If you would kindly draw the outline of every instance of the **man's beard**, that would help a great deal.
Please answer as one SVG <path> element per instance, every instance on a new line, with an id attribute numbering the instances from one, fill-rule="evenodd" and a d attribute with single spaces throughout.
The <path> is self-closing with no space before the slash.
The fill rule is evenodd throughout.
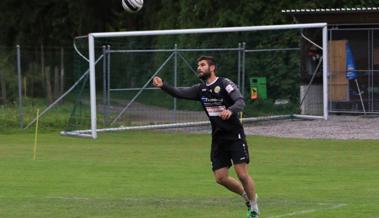
<path id="1" fill-rule="evenodd" d="M 200 79 L 205 81 L 206 80 L 209 78 L 210 78 L 211 74 L 209 70 L 202 73 L 199 73 L 198 76 Z"/>

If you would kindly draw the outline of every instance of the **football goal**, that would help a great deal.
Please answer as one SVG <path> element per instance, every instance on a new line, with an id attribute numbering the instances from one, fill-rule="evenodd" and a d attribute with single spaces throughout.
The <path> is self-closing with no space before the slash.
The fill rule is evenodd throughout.
<path id="1" fill-rule="evenodd" d="M 152 86 L 151 81 L 154 76 L 159 76 L 172 86 L 185 87 L 202 82 L 197 76 L 196 67 L 196 59 L 201 55 L 210 55 L 215 57 L 217 64 L 217 74 L 221 77 L 227 77 L 236 83 L 245 99 L 246 106 L 241 118 L 244 122 L 267 119 L 291 118 L 328 119 L 328 91 L 327 78 L 328 66 L 327 23 L 313 23 L 311 24 L 298 24 L 236 27 L 191 29 L 91 33 L 87 36 L 76 38 L 74 45 L 81 59 L 76 62 L 81 70 L 80 85 L 76 86 L 75 104 L 66 128 L 61 134 L 66 135 L 96 138 L 99 132 L 143 129 L 181 127 L 209 125 L 207 118 L 199 102 L 175 99 Z"/>

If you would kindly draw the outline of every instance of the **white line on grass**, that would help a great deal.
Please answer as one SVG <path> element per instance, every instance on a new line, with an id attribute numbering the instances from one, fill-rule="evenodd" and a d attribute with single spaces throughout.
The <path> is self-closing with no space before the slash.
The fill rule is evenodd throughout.
<path id="1" fill-rule="evenodd" d="M 271 218 L 277 218 L 288 217 L 298 215 L 311 213 L 324 210 L 331 210 L 336 209 L 347 206 L 347 204 L 337 204 L 330 207 L 326 208 L 315 209 L 312 209 L 297 211 L 290 213 L 274 216 L 268 217 Z"/>
<path id="2" fill-rule="evenodd" d="M 312 205 L 326 206 L 323 208 L 317 208 L 297 211 L 285 214 L 278 215 L 269 217 L 267 218 L 279 218 L 288 217 L 305 214 L 313 213 L 319 211 L 327 210 L 331 210 L 341 208 L 347 206 L 347 204 L 341 203 L 337 204 L 323 203 L 317 203 Z M 184 203 L 193 203 L 194 201 L 198 202 L 198 199 L 176 199 L 154 198 L 150 199 L 134 198 L 123 198 L 119 200 L 137 202 L 142 201 L 151 200 L 159 202 L 163 202 L 168 203 L 174 202 L 179 203 L 177 202 Z M 74 196 L 51 196 L 46 198 L 51 199 L 72 200 L 88 201 L 89 200 L 99 200 L 102 198 L 90 198 Z M 208 200 L 201 200 L 202 204 L 210 203 L 214 203 L 215 201 L 214 199 L 210 199 Z"/>
<path id="3" fill-rule="evenodd" d="M 160 198 L 120 198 L 116 200 L 130 202 L 147 202 L 145 201 L 154 202 L 175 203 L 191 204 L 195 202 L 201 202 L 201 204 L 215 204 L 222 203 L 222 201 L 218 202 L 218 200 L 216 199 L 200 199 L 202 200 L 196 199 L 180 199 Z M 81 201 L 98 200 L 111 200 L 113 199 L 97 198 L 80 197 L 76 196 L 48 196 L 47 199 L 64 200 L 77 200 Z"/>
<path id="4" fill-rule="evenodd" d="M 55 196 L 53 197 L 46 197 L 49 199 L 54 199 L 69 200 L 90 200 L 90 198 L 82 197 L 71 196 L 67 197 L 59 196 Z"/>

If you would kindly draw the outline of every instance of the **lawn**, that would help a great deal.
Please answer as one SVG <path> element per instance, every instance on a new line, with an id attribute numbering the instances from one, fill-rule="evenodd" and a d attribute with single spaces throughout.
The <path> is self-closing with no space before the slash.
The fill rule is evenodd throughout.
<path id="1" fill-rule="evenodd" d="M 37 153 L 37 160 L 32 160 L 34 134 L 27 133 L 0 134 L 0 217 L 56 218 L 71 217 L 97 217 L 114 218 L 125 217 L 129 218 L 150 217 L 175 218 L 180 217 L 209 218 L 215 217 L 230 218 L 245 217 L 245 209 L 242 198 L 229 192 L 214 182 L 209 161 L 209 135 L 151 131 L 145 132 L 137 132 L 107 133 L 99 136 L 97 140 L 63 137 L 53 133 L 44 133 L 40 135 Z M 248 139 L 252 160 L 250 171 L 257 183 L 262 218 L 294 217 L 323 218 L 357 217 L 376 218 L 379 213 L 379 141 L 351 141 L 287 139 L 251 136 Z"/>

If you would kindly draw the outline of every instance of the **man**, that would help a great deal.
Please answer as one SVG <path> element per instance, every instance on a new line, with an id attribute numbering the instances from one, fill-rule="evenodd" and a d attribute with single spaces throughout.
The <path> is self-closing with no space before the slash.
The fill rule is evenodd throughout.
<path id="1" fill-rule="evenodd" d="M 245 105 L 244 99 L 235 84 L 227 78 L 217 77 L 216 72 L 216 64 L 214 58 L 210 56 L 202 56 L 198 58 L 198 65 L 197 69 L 198 75 L 205 83 L 200 83 L 188 88 L 175 88 L 162 81 L 160 77 L 153 77 L 153 85 L 161 89 L 174 97 L 200 101 L 211 123 L 212 129 L 211 162 L 215 179 L 217 183 L 242 196 L 246 201 L 248 208 L 248 218 L 258 218 L 259 214 L 255 184 L 253 180 L 248 173 L 249 154 L 243 127 L 238 117 L 238 113 L 242 111 Z M 239 181 L 228 175 L 228 170 L 233 164 Z"/>

